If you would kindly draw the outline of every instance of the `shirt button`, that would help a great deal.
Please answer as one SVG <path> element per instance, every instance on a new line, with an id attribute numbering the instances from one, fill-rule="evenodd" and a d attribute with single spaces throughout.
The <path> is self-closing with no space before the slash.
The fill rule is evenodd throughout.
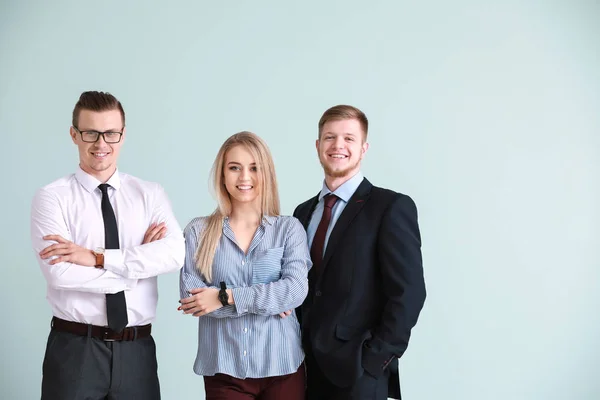
<path id="1" fill-rule="evenodd" d="M 247 355 L 247 351 L 244 350 L 243 355 L 246 356 Z"/>
<path id="2" fill-rule="evenodd" d="M 245 265 L 245 261 L 243 259 L 241 262 L 242 265 Z"/>
<path id="3" fill-rule="evenodd" d="M 244 328 L 243 332 L 244 330 L 244 333 L 246 333 L 248 329 L 246 328 Z"/>
<path id="4" fill-rule="evenodd" d="M 322 291 L 316 291 L 315 296 L 320 297 L 322 293 L 320 292 Z"/>

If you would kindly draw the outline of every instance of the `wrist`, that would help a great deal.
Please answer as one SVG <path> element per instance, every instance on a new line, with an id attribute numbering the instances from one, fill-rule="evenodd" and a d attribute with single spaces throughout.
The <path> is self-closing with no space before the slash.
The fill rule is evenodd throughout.
<path id="1" fill-rule="evenodd" d="M 90 262 L 90 266 L 92 266 L 96 268 L 103 269 L 105 264 L 104 249 L 102 248 L 97 248 L 94 250 L 90 250 L 91 254 L 93 258 L 91 264 Z"/>
<path id="2" fill-rule="evenodd" d="M 232 289 L 227 289 L 226 291 L 228 295 L 228 304 L 231 305 L 235 304 L 233 296 L 233 292 Z"/>
<path id="3" fill-rule="evenodd" d="M 230 290 L 226 289 L 226 285 L 224 281 L 220 282 L 220 289 L 218 290 L 217 297 L 218 301 L 220 302 L 222 306 L 226 306 L 231 303 L 229 303 L 231 298 L 230 295 Z"/>

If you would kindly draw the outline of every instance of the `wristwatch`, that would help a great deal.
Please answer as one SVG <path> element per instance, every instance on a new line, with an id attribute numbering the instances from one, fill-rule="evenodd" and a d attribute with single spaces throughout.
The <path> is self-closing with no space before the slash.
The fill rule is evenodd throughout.
<path id="1" fill-rule="evenodd" d="M 105 249 L 99 247 L 92 251 L 92 252 L 96 258 L 96 261 L 94 267 L 100 269 L 104 268 L 104 253 Z"/>
<path id="2" fill-rule="evenodd" d="M 222 304 L 223 306 L 227 306 L 228 304 L 229 297 L 226 291 L 226 286 L 225 282 L 221 281 L 220 284 L 220 289 L 219 291 L 218 298 Z"/>

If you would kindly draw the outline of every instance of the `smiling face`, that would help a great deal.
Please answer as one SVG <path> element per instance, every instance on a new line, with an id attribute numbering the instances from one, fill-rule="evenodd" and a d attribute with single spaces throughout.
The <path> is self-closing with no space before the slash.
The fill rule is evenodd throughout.
<path id="1" fill-rule="evenodd" d="M 120 110 L 113 110 L 97 112 L 84 109 L 80 111 L 77 129 L 71 127 L 70 132 L 72 140 L 78 146 L 80 163 L 82 170 L 95 177 L 102 182 L 106 182 L 116 170 L 118 156 L 122 145 L 124 141 L 124 130 L 122 116 Z M 123 132 L 121 139 L 118 143 L 106 143 L 102 134 L 95 143 L 92 143 L 83 141 L 81 132 L 89 132 L 87 131 L 106 132 Z"/>
<path id="2" fill-rule="evenodd" d="M 231 200 L 232 207 L 244 203 L 253 203 L 260 209 L 261 190 L 260 183 L 260 177 L 256 161 L 250 152 L 242 145 L 233 146 L 225 155 L 223 172 L 224 178 L 224 183 Z"/>
<path id="3" fill-rule="evenodd" d="M 368 143 L 365 142 L 365 136 L 360 123 L 357 119 L 344 119 L 340 120 L 332 120 L 325 123 L 321 131 L 320 137 L 316 142 L 316 147 L 320 162 L 325 172 L 326 177 L 348 179 L 357 173 L 360 169 L 360 164 L 368 148 Z"/>

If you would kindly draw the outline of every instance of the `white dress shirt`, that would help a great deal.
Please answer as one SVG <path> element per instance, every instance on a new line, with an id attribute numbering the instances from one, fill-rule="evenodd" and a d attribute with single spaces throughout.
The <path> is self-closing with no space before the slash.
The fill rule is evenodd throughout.
<path id="1" fill-rule="evenodd" d="M 184 263 L 185 243 L 181 229 L 171 209 L 170 203 L 160 184 L 145 181 L 116 171 L 108 181 L 110 201 L 115 213 L 118 228 L 120 249 L 105 250 L 105 268 L 101 269 L 64 262 L 53 265 L 48 264 L 51 259 L 41 260 L 39 252 L 55 242 L 41 239 L 47 235 L 58 235 L 78 245 L 91 250 L 104 246 L 104 225 L 101 208 L 101 192 L 98 186 L 101 182 L 79 168 L 75 173 L 60 179 L 38 190 L 32 202 L 31 215 L 31 235 L 32 245 L 48 286 L 47 297 L 54 316 L 67 320 L 101 326 L 107 326 L 105 294 L 125 291 L 129 326 L 143 325 L 154 321 L 158 297 L 157 275 L 179 270 Z M 145 244 L 141 243 L 150 224 L 166 222 L 167 232 L 163 239 Z"/>

